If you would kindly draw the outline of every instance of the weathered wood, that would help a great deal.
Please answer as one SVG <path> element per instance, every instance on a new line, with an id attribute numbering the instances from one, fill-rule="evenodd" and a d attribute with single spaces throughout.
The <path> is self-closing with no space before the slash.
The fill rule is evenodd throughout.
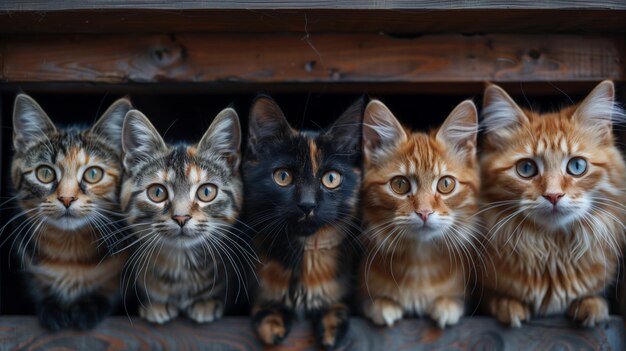
<path id="1" fill-rule="evenodd" d="M 491 318 L 483 317 L 464 318 L 459 325 L 442 331 L 427 320 L 404 320 L 391 329 L 375 327 L 365 320 L 354 318 L 346 347 L 351 350 L 399 350 L 403 349 L 418 350 L 555 350 L 623 350 L 626 346 L 623 320 L 615 316 L 608 322 L 594 329 L 582 329 L 563 319 L 549 319 L 533 321 L 518 329 L 511 329 L 501 326 Z M 226 318 L 213 324 L 197 325 L 185 320 L 179 320 L 164 326 L 149 325 L 135 317 L 131 321 L 123 317 L 110 318 L 95 330 L 90 332 L 67 331 L 51 334 L 41 329 L 33 317 L 0 317 L 0 350 L 14 350 L 76 349 L 93 351 L 104 350 L 257 350 L 262 348 L 253 332 L 248 318 Z M 279 350 L 315 350 L 314 341 L 309 323 L 301 322 L 295 324 L 289 337 L 281 347 L 272 348 Z"/>
<path id="2" fill-rule="evenodd" d="M 412 39 L 402 39 L 381 35 L 344 35 L 320 34 L 304 37 L 297 35 L 187 34 L 183 35 L 92 35 L 7 36 L 3 40 L 2 80 L 9 83 L 46 82 L 148 83 L 167 82 L 208 83 L 212 82 L 247 83 L 392 83 L 521 82 L 559 82 L 563 81 L 582 82 L 598 81 L 603 79 L 626 80 L 624 40 L 620 37 L 546 35 L 538 36 L 506 35 L 468 36 L 455 35 L 425 36 Z"/>
<path id="3" fill-rule="evenodd" d="M 115 9 L 111 10 L 81 10 L 44 12 L 40 11 L 0 11 L 0 33 L 117 33 L 222 32 L 292 32 L 300 34 L 326 32 L 408 33 L 412 34 L 469 33 L 531 33 L 626 34 L 626 11 L 604 10 L 532 10 L 525 9 L 503 10 L 486 9 L 478 10 L 395 10 L 387 9 L 365 10 L 302 9 L 288 10 L 264 10 L 260 9 L 236 10 L 221 9 L 215 10 L 138 10 Z M 48 4 L 64 3 L 61 1 L 52 1 Z"/>

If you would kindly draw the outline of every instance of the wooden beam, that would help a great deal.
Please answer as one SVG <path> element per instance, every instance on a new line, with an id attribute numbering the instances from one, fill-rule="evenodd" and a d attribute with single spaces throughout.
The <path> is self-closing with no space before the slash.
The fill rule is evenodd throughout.
<path id="1" fill-rule="evenodd" d="M 504 82 L 595 82 L 603 79 L 626 80 L 624 39 L 620 37 L 546 35 L 538 36 L 504 35 L 469 36 L 453 35 L 425 36 L 409 39 L 378 35 L 355 34 L 349 35 L 317 34 L 303 37 L 299 35 L 186 34 L 182 35 L 77 35 L 7 36 L 2 39 L 2 80 L 7 83 L 80 82 L 116 84 L 165 82 L 172 83 L 287 83 L 291 84 L 314 83 L 481 83 L 485 81 Z"/>
<path id="2" fill-rule="evenodd" d="M 606 323 L 595 328 L 581 329 L 565 319 L 538 319 L 526 324 L 522 328 L 514 329 L 500 326 L 495 320 L 485 317 L 464 318 L 457 326 L 441 330 L 427 320 L 404 320 L 392 328 L 379 328 L 362 319 L 354 318 L 347 339 L 349 350 L 426 350 L 441 349 L 472 350 L 476 349 L 517 350 L 585 349 L 594 350 L 624 350 L 626 346 L 623 319 L 614 316 Z M 163 350 L 185 349 L 220 350 L 232 349 L 243 350 L 259 350 L 263 348 L 252 331 L 249 319 L 229 317 L 208 325 L 199 325 L 180 319 L 163 326 L 150 325 L 136 318 L 114 317 L 108 319 L 94 331 L 86 332 L 66 331 L 50 334 L 41 329 L 34 317 L 12 317 L 2 316 L 0 320 L 0 350 L 25 349 L 49 349 L 122 350 L 128 349 Z M 295 324 L 289 337 L 279 349 L 288 350 L 316 350 L 309 323 L 300 322 Z"/>

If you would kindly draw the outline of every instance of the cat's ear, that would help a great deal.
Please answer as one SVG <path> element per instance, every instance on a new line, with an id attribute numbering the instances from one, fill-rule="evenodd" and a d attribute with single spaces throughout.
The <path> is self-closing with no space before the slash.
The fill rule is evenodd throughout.
<path id="1" fill-rule="evenodd" d="M 378 100 L 373 100 L 368 103 L 364 113 L 363 128 L 363 147 L 366 160 L 373 160 L 383 157 L 389 152 L 394 150 L 397 145 L 407 140 L 407 135 L 403 127 L 389 109 L 383 103 Z"/>
<path id="2" fill-rule="evenodd" d="M 26 94 L 19 94 L 15 100 L 13 114 L 13 142 L 16 150 L 22 150 L 39 141 L 46 139 L 48 135 L 56 131 L 56 128 L 53 123 L 36 101 Z"/>
<path id="3" fill-rule="evenodd" d="M 103 114 L 94 125 L 91 129 L 91 133 L 99 136 L 107 140 L 109 145 L 111 146 L 121 154 L 122 148 L 122 130 L 124 119 L 128 111 L 134 108 L 128 98 L 121 98 L 114 102 Z"/>
<path id="4" fill-rule="evenodd" d="M 360 98 L 349 107 L 333 124 L 323 135 L 333 141 L 337 151 L 348 153 L 361 153 L 361 144 L 362 124 L 364 109 L 364 99 Z"/>
<path id="5" fill-rule="evenodd" d="M 612 125 L 613 121 L 619 121 L 625 117 L 624 112 L 615 104 L 615 89 L 612 81 L 607 80 L 598 84 L 592 91 L 579 105 L 574 113 L 572 118 L 583 125 L 587 131 L 591 131 L 596 134 L 598 138 L 606 140 L 612 136 Z"/>
<path id="6" fill-rule="evenodd" d="M 167 146 L 158 132 L 145 115 L 139 111 L 133 109 L 128 112 L 125 117 L 122 129 L 122 138 L 123 160 L 124 166 L 127 170 L 131 170 L 138 165 L 151 160 L 156 156 L 167 152 Z"/>
<path id="7" fill-rule="evenodd" d="M 498 86 L 493 84 L 488 86 L 485 90 L 483 98 L 483 126 L 486 133 L 486 137 L 497 144 L 504 144 L 512 135 L 512 131 L 520 126 L 528 124 L 528 118 L 522 110 L 506 92 Z"/>
<path id="8" fill-rule="evenodd" d="M 478 129 L 478 114 L 475 104 L 470 100 L 465 100 L 458 105 L 449 115 L 439 129 L 436 136 L 437 140 L 452 148 L 455 153 L 466 159 L 469 157 L 474 157 L 476 152 L 476 144 Z"/>
<path id="9" fill-rule="evenodd" d="M 284 138 L 295 133 L 289 124 L 280 108 L 274 100 L 270 96 L 261 95 L 255 99 L 250 110 L 249 121 L 249 125 L 248 148 L 251 153 L 256 154 L 259 149 L 259 145 L 265 142 Z"/>
<path id="10" fill-rule="evenodd" d="M 197 155 L 202 156 L 212 157 L 216 155 L 225 159 L 232 169 L 236 171 L 239 167 L 240 157 L 241 131 L 238 115 L 235 110 L 231 108 L 226 108 L 217 115 L 204 135 L 198 144 L 197 149 Z"/>

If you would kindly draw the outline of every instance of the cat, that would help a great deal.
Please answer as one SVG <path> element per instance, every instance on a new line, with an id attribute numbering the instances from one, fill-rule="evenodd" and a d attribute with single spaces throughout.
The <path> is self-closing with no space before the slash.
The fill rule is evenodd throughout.
<path id="1" fill-rule="evenodd" d="M 19 205 L 23 212 L 12 219 L 25 218 L 12 234 L 15 243 L 19 241 L 19 256 L 22 260 L 30 293 L 34 296 L 39 321 L 45 327 L 52 330 L 74 328 L 83 330 L 93 328 L 112 311 L 119 301 L 119 277 L 127 254 L 112 254 L 114 247 L 111 242 L 118 227 L 113 219 L 119 216 L 118 197 L 122 174 L 121 151 L 121 132 L 124 115 L 132 107 L 130 101 L 124 98 L 116 101 L 91 128 L 83 129 L 76 127 L 60 128 L 55 125 L 35 100 L 25 94 L 19 94 L 15 99 L 13 119 L 13 143 L 15 151 L 12 161 L 11 174 Z"/>
<path id="2" fill-rule="evenodd" d="M 493 264 L 487 266 L 483 278 L 487 310 L 502 323 L 517 327 L 532 317 L 567 313 L 574 320 L 589 328 L 608 319 L 607 302 L 600 295 L 615 278 L 620 253 L 623 247 L 626 194 L 626 167 L 612 134 L 612 121 L 625 116 L 614 104 L 614 83 L 604 80 L 581 103 L 548 114 L 520 108 L 504 90 L 494 84 L 485 89 L 483 114 L 486 131 L 481 164 L 483 182 L 484 218 L 488 230 L 485 236 L 486 252 Z"/>
<path id="3" fill-rule="evenodd" d="M 246 250 L 244 237 L 235 226 L 242 204 L 242 183 L 239 169 L 241 134 L 238 116 L 234 109 L 226 108 L 219 113 L 197 145 L 180 144 L 168 146 L 146 116 L 136 109 L 127 113 L 122 132 L 123 162 L 126 175 L 122 188 L 121 203 L 135 236 L 134 241 L 129 245 L 136 248 L 125 271 L 123 289 L 125 295 L 134 277 L 140 297 L 139 315 L 151 323 L 165 324 L 182 313 L 197 323 L 211 322 L 223 316 L 229 294 L 228 289 L 234 274 L 240 277 L 241 266 L 251 259 L 251 250 Z"/>
<path id="4" fill-rule="evenodd" d="M 354 251 L 351 246 L 358 208 L 358 192 L 361 181 L 361 125 L 363 101 L 359 100 L 349 108 L 325 131 L 299 131 L 291 127 L 279 106 L 269 96 L 259 96 L 253 103 L 249 118 L 249 138 L 243 165 L 245 196 L 244 222 L 256 232 L 254 240 L 260 262 L 256 271 L 259 285 L 253 299 L 253 324 L 260 339 L 267 345 L 278 344 L 286 338 L 295 317 L 305 315 L 313 320 L 315 335 L 320 345 L 326 348 L 333 348 L 342 344 L 349 329 L 349 310 L 346 301 L 351 289 L 351 255 Z"/>
<path id="5" fill-rule="evenodd" d="M 471 100 L 464 101 L 453 110 L 440 128 L 426 132 L 412 132 L 401 125 L 388 108 L 379 100 L 372 100 L 366 108 L 364 116 L 363 138 L 365 166 L 361 200 L 363 219 L 365 253 L 360 272 L 360 292 L 364 315 L 378 325 L 391 326 L 405 315 L 428 315 L 442 328 L 456 324 L 464 313 L 466 288 L 470 280 L 471 266 L 480 227 L 477 216 L 480 180 L 476 155 L 476 140 L 478 129 L 477 109 Z"/>

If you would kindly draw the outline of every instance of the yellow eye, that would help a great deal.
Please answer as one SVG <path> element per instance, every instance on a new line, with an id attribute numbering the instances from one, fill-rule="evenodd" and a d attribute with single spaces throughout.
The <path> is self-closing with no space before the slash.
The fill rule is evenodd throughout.
<path id="1" fill-rule="evenodd" d="M 401 176 L 397 176 L 391 179 L 390 183 L 391 187 L 394 192 L 401 195 L 407 194 L 410 190 L 411 188 L 409 180 L 405 177 Z"/>
<path id="2" fill-rule="evenodd" d="M 36 176 L 37 178 L 41 183 L 48 184 L 52 182 L 56 179 L 56 175 L 54 170 L 51 167 L 47 166 L 41 166 L 36 169 Z"/>
<path id="3" fill-rule="evenodd" d="M 84 173 L 83 178 L 87 183 L 93 184 L 98 182 L 102 180 L 104 173 L 103 169 L 99 167 L 96 166 L 88 168 Z"/>
<path id="4" fill-rule="evenodd" d="M 343 179 L 342 175 L 338 172 L 333 170 L 334 171 L 329 171 L 325 173 L 322 177 L 322 183 L 326 188 L 330 189 L 334 189 L 341 185 Z"/>
<path id="5" fill-rule="evenodd" d="M 209 202 L 215 199 L 217 195 L 218 191 L 218 187 L 213 184 L 211 184 L 207 183 L 200 186 L 197 191 L 197 198 L 201 201 L 205 202 Z"/>
<path id="6" fill-rule="evenodd" d="M 283 187 L 288 185 L 292 183 L 293 179 L 292 175 L 288 170 L 284 169 L 279 169 L 274 172 L 273 178 L 274 180 L 278 185 Z"/>
<path id="7" fill-rule="evenodd" d="M 449 176 L 445 176 L 441 178 L 440 179 L 437 184 L 437 189 L 440 193 L 444 194 L 448 194 L 454 190 L 456 185 L 456 181 L 453 177 Z"/>
<path id="8" fill-rule="evenodd" d="M 164 201 L 168 198 L 168 194 L 167 190 L 163 185 L 159 184 L 154 184 L 150 186 L 149 186 L 147 190 L 147 195 L 150 200 L 156 203 L 159 203 Z"/>

